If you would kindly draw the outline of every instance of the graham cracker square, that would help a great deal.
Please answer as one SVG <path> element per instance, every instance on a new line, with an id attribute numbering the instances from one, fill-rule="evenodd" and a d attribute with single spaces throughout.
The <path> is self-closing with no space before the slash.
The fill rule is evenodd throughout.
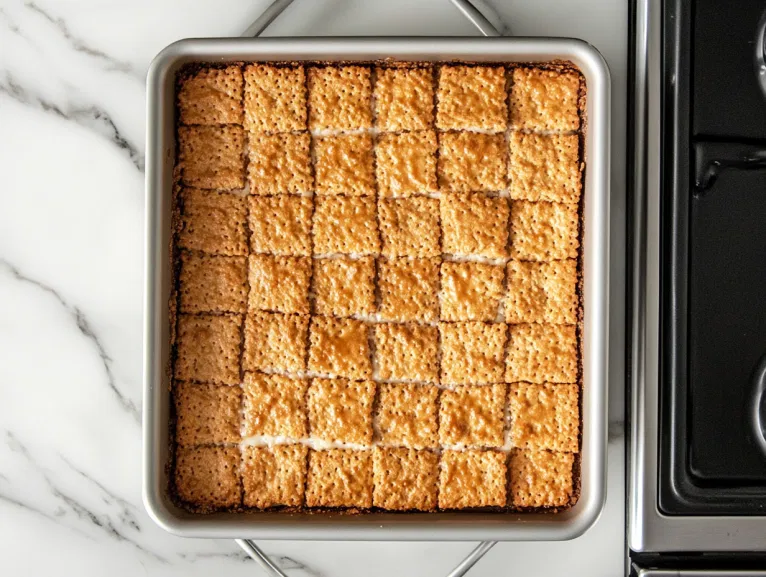
<path id="1" fill-rule="evenodd" d="M 243 412 L 244 434 L 248 436 L 278 436 L 299 439 L 307 436 L 307 417 L 306 396 L 308 388 L 308 381 L 274 374 L 246 373 L 243 386 L 244 395 Z"/>
<path id="2" fill-rule="evenodd" d="M 440 464 L 440 487 L 438 500 L 440 509 L 457 509 L 494 506 L 503 507 L 506 503 L 506 456 L 504 452 L 489 450 L 473 450 L 459 451 L 447 450 L 442 453 Z"/>
<path id="3" fill-rule="evenodd" d="M 435 509 L 437 504 L 438 468 L 438 456 L 433 451 L 421 451 L 405 448 L 385 448 L 375 447 L 373 454 L 373 473 L 374 479 L 373 506 L 391 510 L 419 510 L 423 511 Z"/>
<path id="4" fill-rule="evenodd" d="M 577 257 L 579 242 L 578 234 L 579 222 L 577 204 L 517 201 L 511 202 L 511 222 L 510 226 L 511 248 L 511 257 L 522 260 L 550 261 Z"/>
<path id="5" fill-rule="evenodd" d="M 581 165 L 579 161 L 579 137 L 575 134 L 543 134 L 512 132 L 510 138 L 509 177 L 511 198 L 519 200 L 575 203 L 579 202 L 581 191 Z"/>
<path id="6" fill-rule="evenodd" d="M 315 313 L 322 315 L 335 316 L 371 315 L 375 313 L 375 259 L 371 257 L 364 257 L 357 259 L 342 258 L 320 259 L 314 259 L 313 289 Z"/>
<path id="7" fill-rule="evenodd" d="M 432 321 L 438 318 L 439 263 L 440 259 L 403 259 L 380 259 L 378 263 L 378 282 L 380 297 L 379 314 L 384 320 L 395 321 Z"/>
<path id="8" fill-rule="evenodd" d="M 577 383 L 578 360 L 576 327 L 573 325 L 533 324 L 510 324 L 509 346 L 507 355 L 506 382 L 510 383 L 524 381 L 535 383 Z"/>
<path id="9" fill-rule="evenodd" d="M 441 287 L 440 294 L 441 320 L 454 321 L 493 321 L 497 320 L 500 302 L 503 295 L 504 273 L 504 267 L 474 262 L 443 262 L 441 266 Z"/>
<path id="10" fill-rule="evenodd" d="M 236 443 L 240 441 L 240 409 L 243 390 L 236 386 L 186 383 L 180 382 L 175 387 L 174 396 L 176 415 L 175 439 L 177 444 L 183 446 L 209 444 Z"/>
<path id="11" fill-rule="evenodd" d="M 313 234 L 314 254 L 327 254 L 336 253 L 365 255 L 379 253 L 380 243 L 376 218 L 376 205 L 374 197 L 359 197 L 336 196 L 332 197 L 316 197 L 313 224 Z"/>
<path id="12" fill-rule="evenodd" d="M 506 321 L 510 323 L 533 323 L 575 324 L 578 319 L 577 263 L 574 258 L 560 261 L 542 262 L 521 261 L 513 260 L 509 262 L 507 268 L 507 296 L 505 306 Z"/>
<path id="13" fill-rule="evenodd" d="M 181 78 L 178 103 L 181 124 L 215 125 L 220 124 L 241 124 L 243 119 L 242 99 L 243 87 L 243 75 L 240 66 L 229 66 L 222 68 L 206 68 Z"/>
<path id="14" fill-rule="evenodd" d="M 181 227 L 178 232 L 177 243 L 180 248 L 230 256 L 247 254 L 247 235 L 246 224 L 247 206 L 245 198 L 235 195 L 221 192 L 184 188 L 180 196 L 183 207 L 181 221 Z"/>
<path id="15" fill-rule="evenodd" d="M 178 128 L 179 142 L 179 163 L 184 184 L 192 187 L 212 189 L 242 189 L 245 183 L 244 176 L 245 169 L 244 154 L 244 132 L 241 126 L 226 125 L 224 126 L 182 126 Z"/>
<path id="16" fill-rule="evenodd" d="M 247 317 L 245 323 L 245 344 L 243 358 L 243 366 L 245 370 L 275 370 L 293 372 L 305 370 L 306 364 L 305 360 L 309 319 L 308 315 L 287 314 L 263 312 L 250 312 Z"/>
<path id="17" fill-rule="evenodd" d="M 507 199 L 502 197 L 490 197 L 481 193 L 472 194 L 446 194 L 441 196 L 440 205 L 443 253 L 457 255 L 472 255 L 490 258 L 505 258 L 507 254 L 509 210 Z"/>
<path id="18" fill-rule="evenodd" d="M 500 447 L 504 444 L 504 412 L 506 387 L 503 383 L 493 385 L 469 386 L 459 386 L 452 390 L 444 390 L 440 398 L 439 438 L 442 445 L 460 445 L 467 446 Z"/>
<path id="19" fill-rule="evenodd" d="M 254 132 L 284 132 L 305 130 L 307 126 L 306 85 L 304 68 L 300 66 L 292 67 L 281 67 L 259 64 L 247 65 L 244 72 L 245 88 L 245 128 Z"/>
<path id="20" fill-rule="evenodd" d="M 363 196 L 375 194 L 373 147 L 372 137 L 368 134 L 353 134 L 322 137 L 314 139 L 314 150 L 316 177 L 316 193 L 322 195 L 336 195 Z"/>
<path id="21" fill-rule="evenodd" d="M 578 106 L 580 82 L 580 76 L 574 71 L 545 70 L 538 68 L 516 68 L 513 72 L 513 81 L 510 97 L 510 117 L 512 127 L 519 129 L 561 131 L 571 131 L 578 130 L 580 126 Z"/>
<path id="22" fill-rule="evenodd" d="M 572 472 L 574 461 L 574 453 L 542 451 L 531 451 L 515 449 L 511 454 L 509 470 L 510 474 L 510 485 L 512 504 L 516 507 L 561 507 L 571 504 L 573 492 L 573 479 Z"/>
<path id="23" fill-rule="evenodd" d="M 579 419 L 579 386 L 575 384 L 541 384 L 515 383 L 510 385 L 509 400 L 511 419 L 511 440 L 514 447 L 523 449 L 563 451 L 578 453 Z"/>
<path id="24" fill-rule="evenodd" d="M 411 197 L 398 199 L 380 199 L 378 203 L 378 215 L 382 245 L 382 255 L 389 257 L 434 257 L 439 256 L 441 252 L 439 240 L 440 235 L 439 216 L 439 199 L 424 197 Z"/>
<path id="25" fill-rule="evenodd" d="M 505 70 L 501 67 L 475 66 L 442 66 L 439 73 L 437 99 L 437 114 L 436 121 L 437 127 L 443 130 L 480 129 L 496 132 L 504 132 L 507 122 L 506 85 Z"/>
<path id="26" fill-rule="evenodd" d="M 311 256 L 312 199 L 308 197 L 285 195 L 270 197 L 263 197 L 253 196 L 249 197 L 249 215 L 248 220 L 251 232 L 251 250 L 256 253 L 269 253 L 280 255 Z"/>
<path id="27" fill-rule="evenodd" d="M 439 326 L 442 356 L 441 361 L 441 382 L 445 384 L 484 384 L 501 382 L 503 373 L 503 354 L 507 336 L 507 326 L 502 323 L 495 324 L 476 322 L 442 323 Z"/>
<path id="28" fill-rule="evenodd" d="M 375 422 L 380 443 L 384 445 L 401 445 L 412 448 L 434 448 L 437 444 L 438 407 L 437 400 L 439 392 L 437 386 L 416 384 L 380 384 Z"/>
<path id="29" fill-rule="evenodd" d="M 372 372 L 367 324 L 353 319 L 341 319 L 314 316 L 311 322 L 309 362 L 309 370 L 313 372 L 357 380 L 367 379 L 371 378 Z"/>
<path id="30" fill-rule="evenodd" d="M 498 191 L 506 188 L 507 160 L 506 142 L 503 134 L 488 134 L 468 132 L 459 132 L 455 133 L 441 133 L 439 139 L 439 185 L 443 191 L 464 192 L 489 191 Z"/>
<path id="31" fill-rule="evenodd" d="M 248 175 L 251 195 L 267 195 L 287 193 L 305 193 L 313 190 L 314 182 L 311 168 L 310 137 L 308 133 L 294 134 L 290 133 L 278 134 L 249 133 L 248 138 L 249 150 Z"/>
<path id="32" fill-rule="evenodd" d="M 177 356 L 174 371 L 177 380 L 233 385 L 240 383 L 240 367 L 241 327 L 242 319 L 241 315 L 193 315 L 180 314 L 178 318 L 176 345 Z"/>
<path id="33" fill-rule="evenodd" d="M 383 197 L 405 197 L 415 194 L 434 193 L 438 191 L 436 172 L 436 158 L 437 146 L 436 135 L 432 130 L 396 134 L 390 133 L 381 135 L 376 144 L 376 173 L 379 195 Z"/>
<path id="34" fill-rule="evenodd" d="M 357 451 L 344 449 L 337 450 L 309 451 L 307 484 L 306 489 L 306 505 L 310 507 L 341 507 L 368 508 L 372 506 L 373 481 L 372 450 Z"/>
<path id="35" fill-rule="evenodd" d="M 178 497 L 185 502 L 208 511 L 239 505 L 241 501 L 241 491 L 239 477 L 240 452 L 238 447 L 199 446 L 195 447 L 179 447 L 176 451 L 175 474 L 175 487 Z"/>
<path id="36" fill-rule="evenodd" d="M 242 451 L 242 478 L 244 493 L 243 502 L 245 506 L 262 509 L 277 506 L 299 506 L 303 504 L 307 466 L 308 448 L 302 445 L 279 445 L 271 447 L 245 446 Z"/>
<path id="37" fill-rule="evenodd" d="M 325 441 L 369 446 L 372 442 L 373 433 L 372 420 L 372 410 L 376 384 L 371 381 L 349 381 L 345 379 L 318 379 L 313 379 L 308 394 L 308 405 L 311 436 Z"/>
<path id="38" fill-rule="evenodd" d="M 358 66 L 329 66 L 310 68 L 308 72 L 309 106 L 309 126 L 311 130 L 354 130 L 372 127 L 371 86 L 371 72 L 369 68 Z"/>
<path id="39" fill-rule="evenodd" d="M 375 90 L 375 114 L 376 126 L 383 131 L 408 131 L 421 130 L 431 127 L 434 121 L 433 68 L 384 68 L 378 67 L 376 71 Z"/>
<path id="40" fill-rule="evenodd" d="M 434 383 L 438 381 L 438 331 L 437 327 L 414 324 L 394 324 L 383 323 L 376 324 L 374 329 L 377 365 L 377 378 L 382 380 L 413 381 Z"/>
<path id="41" fill-rule="evenodd" d="M 184 313 L 223 312 L 244 313 L 247 295 L 246 256 L 214 256 L 182 252 L 181 257 L 181 267 L 179 277 L 180 310 Z"/>
<path id="42" fill-rule="evenodd" d="M 250 311 L 265 311 L 287 313 L 309 314 L 309 292 L 312 269 L 312 260 L 308 257 L 289 257 L 254 254 L 249 256 L 249 284 L 250 288 L 248 306 Z"/>

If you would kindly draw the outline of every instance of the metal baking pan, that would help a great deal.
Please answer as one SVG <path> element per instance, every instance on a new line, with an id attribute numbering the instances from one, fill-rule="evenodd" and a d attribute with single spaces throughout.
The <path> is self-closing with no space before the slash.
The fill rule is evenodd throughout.
<path id="1" fill-rule="evenodd" d="M 144 366 L 143 491 L 145 506 L 156 523 L 179 536 L 206 538 L 377 540 L 563 540 L 577 537 L 595 522 L 601 512 L 605 496 L 607 425 L 607 390 L 609 203 L 609 127 L 610 93 L 608 69 L 601 55 L 590 44 L 573 39 L 491 38 L 342 38 L 192 39 L 175 42 L 160 53 L 149 68 L 146 187 L 146 265 Z M 222 512 L 206 515 L 192 514 L 174 505 L 168 493 L 170 385 L 168 379 L 171 348 L 168 315 L 173 270 L 169 261 L 171 238 L 171 196 L 175 155 L 175 76 L 180 67 L 189 62 L 221 63 L 239 61 L 371 61 L 388 58 L 419 61 L 534 62 L 569 59 L 585 76 L 587 89 L 583 205 L 583 304 L 582 359 L 583 363 L 581 481 L 579 502 L 562 513 L 477 512 L 373 513 L 354 515 L 340 513 Z"/>

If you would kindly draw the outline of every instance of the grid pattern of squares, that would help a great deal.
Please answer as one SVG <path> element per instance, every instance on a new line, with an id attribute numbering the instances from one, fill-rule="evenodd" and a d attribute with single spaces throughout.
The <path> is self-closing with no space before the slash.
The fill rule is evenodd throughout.
<path id="1" fill-rule="evenodd" d="M 577 266 L 582 162 L 579 158 L 581 78 L 576 71 L 538 66 L 397 64 L 340 66 L 248 64 L 192 71 L 180 79 L 178 92 L 180 192 L 178 303 L 174 369 L 176 432 L 175 491 L 181 500 L 199 510 L 227 507 L 304 507 L 409 510 L 564 507 L 573 503 L 580 430 L 578 321 L 580 309 Z"/>

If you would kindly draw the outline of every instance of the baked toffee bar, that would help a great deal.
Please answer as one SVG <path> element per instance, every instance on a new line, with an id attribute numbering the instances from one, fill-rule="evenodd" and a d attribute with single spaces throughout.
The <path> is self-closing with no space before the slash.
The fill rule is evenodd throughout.
<path id="1" fill-rule="evenodd" d="M 174 445 L 171 491 L 178 503 L 192 511 L 264 509 L 373 511 L 500 510 L 563 510 L 577 501 L 579 485 L 581 354 L 578 333 L 582 312 L 579 269 L 584 85 L 581 74 L 567 63 L 521 64 L 357 63 L 243 63 L 220 66 L 194 65 L 180 72 L 177 85 L 178 149 L 175 194 L 175 279 L 172 384 Z"/>

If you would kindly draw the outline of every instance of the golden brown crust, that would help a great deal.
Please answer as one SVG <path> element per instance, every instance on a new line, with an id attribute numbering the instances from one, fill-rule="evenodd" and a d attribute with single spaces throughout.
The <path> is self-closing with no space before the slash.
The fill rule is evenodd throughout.
<path id="1" fill-rule="evenodd" d="M 249 214 L 248 221 L 251 232 L 251 250 L 255 253 L 268 253 L 280 255 L 311 256 L 311 248 L 312 198 L 288 195 L 280 195 L 271 197 L 249 197 Z"/>
<path id="2" fill-rule="evenodd" d="M 407 69 L 393 68 L 376 68 L 375 97 L 375 121 L 378 128 L 384 131 L 408 131 L 421 130 L 431 127 L 434 121 L 433 72 L 432 68 L 411 68 Z"/>
<path id="3" fill-rule="evenodd" d="M 374 328 L 377 369 L 377 378 L 384 381 L 393 380 L 408 380 L 429 383 L 438 382 L 438 328 L 431 326 L 426 326 L 415 324 L 399 324 L 379 323 Z"/>
<path id="4" fill-rule="evenodd" d="M 325 441 L 370 446 L 373 438 L 372 414 L 375 385 L 372 381 L 349 381 L 345 379 L 318 379 L 313 379 L 308 394 L 308 403 L 310 431 L 312 437 Z"/>
<path id="5" fill-rule="evenodd" d="M 356 315 L 372 315 L 375 311 L 375 259 L 371 257 L 364 257 L 357 259 L 342 258 L 322 259 L 314 259 L 313 287 L 314 299 L 314 313 L 322 315 L 346 317 Z"/>
<path id="6" fill-rule="evenodd" d="M 306 504 L 310 507 L 349 507 L 368 508 L 372 506 L 373 481 L 372 451 L 335 450 L 319 451 L 310 450 L 306 494 Z"/>
<path id="7" fill-rule="evenodd" d="M 376 174 L 379 196 L 384 197 L 403 197 L 419 194 L 434 193 L 438 191 L 436 172 L 436 155 L 437 147 L 436 134 L 431 130 L 397 134 L 384 134 L 379 137 L 375 147 L 376 159 Z"/>
<path id="8" fill-rule="evenodd" d="M 230 256 L 247 254 L 247 227 L 246 223 L 247 207 L 245 198 L 233 194 L 188 188 L 184 188 L 180 195 L 183 206 L 180 229 L 177 238 L 177 247 L 182 248 Z"/>
<path id="9" fill-rule="evenodd" d="M 537 323 L 576 324 L 579 301 L 577 290 L 577 263 L 574 258 L 560 261 L 539 262 L 511 260 L 507 266 L 507 294 L 505 308 L 506 321 L 510 323 Z"/>
<path id="10" fill-rule="evenodd" d="M 341 319 L 312 316 L 310 335 L 309 370 L 314 372 L 333 376 L 359 380 L 372 378 L 372 371 L 369 343 L 368 326 L 363 322 L 353 319 Z"/>
<path id="11" fill-rule="evenodd" d="M 442 194 L 440 201 L 440 209 L 442 229 L 442 249 L 444 253 L 465 256 L 476 256 L 499 259 L 507 256 L 509 209 L 507 199 L 503 197 L 491 197 L 481 193 L 471 193 L 467 194 Z"/>
<path id="12" fill-rule="evenodd" d="M 309 192 L 315 187 L 311 169 L 310 138 L 308 133 L 292 134 L 273 134 L 249 133 L 248 138 L 248 174 L 250 193 L 256 195 L 266 195 L 286 193 L 302 193 Z"/>
<path id="13" fill-rule="evenodd" d="M 245 436 L 282 436 L 299 440 L 307 435 L 307 414 L 305 400 L 308 383 L 307 379 L 296 379 L 278 375 L 270 375 L 258 373 L 246 373 L 244 380 L 243 427 Z"/>
<path id="14" fill-rule="evenodd" d="M 192 253 L 181 253 L 181 269 L 179 275 L 179 290 L 180 312 L 187 313 L 227 312 L 244 313 L 247 295 L 247 278 L 246 271 L 247 263 L 245 257 L 212 256 Z"/>
<path id="15" fill-rule="evenodd" d="M 376 424 L 382 445 L 399 445 L 417 449 L 437 447 L 438 408 L 437 399 L 439 392 L 436 386 L 415 384 L 380 384 L 376 418 Z"/>
<path id="16" fill-rule="evenodd" d="M 417 321 L 424 322 L 436 320 L 438 316 L 439 264 L 440 259 L 403 259 L 378 260 L 378 284 L 380 295 L 379 313 L 382 319 L 393 321 Z"/>
<path id="17" fill-rule="evenodd" d="M 483 66 L 447 66 L 441 66 L 438 83 L 436 125 L 443 130 L 481 129 L 497 132 L 505 130 L 507 119 L 507 110 L 505 88 L 506 81 L 504 68 Z"/>
<path id="18" fill-rule="evenodd" d="M 442 191 L 461 192 L 498 191 L 506 188 L 507 160 L 506 142 L 503 134 L 486 134 L 465 132 L 441 133 L 439 140 L 439 185 Z"/>
<path id="19" fill-rule="evenodd" d="M 237 386 L 186 383 L 178 382 L 174 390 L 174 397 L 176 412 L 176 442 L 182 446 L 209 444 L 237 443 L 240 439 L 240 408 L 243 391 Z"/>
<path id="20" fill-rule="evenodd" d="M 184 188 L 181 192 L 181 200 L 183 211 L 177 243 L 180 248 L 230 256 L 247 254 L 247 203 L 241 196 L 209 190 L 199 190 L 195 188 Z"/>
<path id="21" fill-rule="evenodd" d="M 436 509 L 437 503 L 438 469 L 438 456 L 433 452 L 402 448 L 375 448 L 373 454 L 373 467 L 374 481 L 373 506 L 394 510 L 419 510 L 424 511 Z"/>
<path id="22" fill-rule="evenodd" d="M 238 506 L 241 502 L 241 490 L 239 476 L 240 451 L 238 447 L 203 446 L 178 447 L 176 453 L 174 482 L 177 495 L 183 501 L 193 506 L 208 510 L 217 508 Z"/>
<path id="23" fill-rule="evenodd" d="M 227 125 L 225 126 L 182 126 L 178 128 L 179 146 L 179 163 L 181 170 L 183 183 L 188 186 L 206 189 L 240 189 L 244 187 L 244 132 L 241 126 Z"/>
<path id="24" fill-rule="evenodd" d="M 441 266 L 441 286 L 440 295 L 441 321 L 496 321 L 503 292 L 504 271 L 502 266 L 471 262 L 443 262 Z"/>
<path id="25" fill-rule="evenodd" d="M 507 357 L 506 382 L 510 383 L 525 381 L 533 383 L 572 383 L 577 382 L 578 351 L 575 325 L 532 324 L 511 324 Z"/>
<path id="26" fill-rule="evenodd" d="M 308 73 L 309 109 L 309 126 L 311 130 L 354 130 L 372 127 L 371 97 L 372 99 L 370 68 L 358 66 L 328 66 L 310 68 Z"/>
<path id="27" fill-rule="evenodd" d="M 305 370 L 305 357 L 309 319 L 308 315 L 273 313 L 257 311 L 248 313 L 245 323 L 243 363 L 243 369 L 247 371 L 258 370 L 268 370 L 298 372 Z"/>
<path id="28" fill-rule="evenodd" d="M 510 195 L 512 199 L 521 200 L 575 203 L 579 202 L 582 184 L 579 158 L 579 136 L 575 134 L 543 134 L 512 132 L 510 138 L 510 155 L 508 169 L 510 184 Z"/>
<path id="29" fill-rule="evenodd" d="M 470 385 L 457 386 L 452 390 L 444 390 L 440 398 L 439 439 L 442 445 L 459 445 L 489 447 L 501 447 L 504 443 L 504 412 L 506 389 L 504 384 L 474 386 Z"/>
<path id="30" fill-rule="evenodd" d="M 519 129 L 567 131 L 576 130 L 581 126 L 578 105 L 580 86 L 580 74 L 574 71 L 562 71 L 520 67 L 513 70 L 513 81 L 510 96 L 510 117 L 512 127 Z"/>
<path id="31" fill-rule="evenodd" d="M 503 353 L 507 337 L 507 326 L 503 323 L 459 322 L 453 323 L 441 322 L 439 326 L 442 355 L 441 364 L 441 382 L 447 384 L 481 384 L 496 383 L 503 380 Z"/>
<path id="32" fill-rule="evenodd" d="M 372 137 L 367 134 L 353 134 L 322 137 L 314 139 L 314 148 L 316 179 L 316 193 L 322 195 L 330 195 L 369 196 L 375 193 L 373 149 Z"/>
<path id="33" fill-rule="evenodd" d="M 573 493 L 573 481 L 572 472 L 575 456 L 571 453 L 544 451 L 530 451 L 515 449 L 511 454 L 509 469 L 512 500 L 512 504 L 517 507 L 561 507 L 570 504 Z"/>
<path id="34" fill-rule="evenodd" d="M 382 247 L 382 255 L 390 258 L 401 257 L 435 257 L 440 255 L 439 199 L 424 197 L 411 197 L 399 199 L 380 199 L 378 203 L 378 215 Z"/>
<path id="35" fill-rule="evenodd" d="M 579 386 L 575 384 L 547 384 L 514 383 L 510 385 L 509 394 L 510 415 L 512 424 L 510 434 L 512 445 L 517 448 L 536 450 L 548 450 L 578 453 L 579 421 Z"/>
<path id="36" fill-rule="evenodd" d="M 316 197 L 314 205 L 313 230 L 313 246 L 314 254 L 327 254 L 336 253 L 365 255 L 378 253 L 380 245 L 376 215 L 376 205 L 374 197 L 360 197 L 334 196 L 332 197 Z"/>
<path id="37" fill-rule="evenodd" d="M 192 381 L 231 385 L 238 384 L 240 379 L 239 353 L 241 346 L 241 315 L 193 315 L 179 314 L 178 319 L 177 340 L 176 344 L 177 354 L 175 365 L 175 378 L 182 381 Z"/>
<path id="38" fill-rule="evenodd" d="M 267 255 L 253 254 L 249 257 L 248 279 L 250 287 L 248 305 L 249 311 L 264 311 L 288 313 L 309 314 L 309 292 L 312 269 L 312 260 L 307 257 L 285 257 Z"/>
<path id="39" fill-rule="evenodd" d="M 245 128 L 254 132 L 285 132 L 303 130 L 307 129 L 307 116 L 305 72 L 303 66 L 287 67 L 279 67 L 261 64 L 247 65 L 244 72 L 245 88 Z"/>
<path id="40" fill-rule="evenodd" d="M 581 370 L 577 327 L 581 316 L 579 261 L 583 146 L 584 107 L 583 77 L 567 63 L 494 65 L 405 63 L 294 63 L 187 66 L 178 77 L 178 161 L 174 175 L 172 320 L 174 421 L 178 454 L 170 475 L 178 504 L 193 512 L 274 508 L 286 511 L 345 508 L 350 515 L 377 508 L 405 511 L 464 508 L 561 510 L 576 502 L 578 492 Z"/>
<path id="41" fill-rule="evenodd" d="M 442 453 L 440 465 L 440 487 L 438 500 L 440 509 L 456 509 L 493 506 L 501 507 L 506 505 L 506 456 L 504 452 L 473 450 L 459 451 L 447 450 Z"/>
<path id="42" fill-rule="evenodd" d="M 511 248 L 511 258 L 522 260 L 545 261 L 577 257 L 579 246 L 579 217 L 577 204 L 520 201 L 514 200 L 511 204 L 511 222 L 510 226 Z"/>
<path id="43" fill-rule="evenodd" d="M 241 124 L 243 119 L 242 97 L 243 91 L 243 75 L 240 66 L 230 66 L 223 68 L 215 68 L 203 69 L 183 78 L 180 83 L 178 98 L 178 103 L 180 122 L 187 125 L 196 124 L 212 125 L 225 124 Z"/>
<path id="44" fill-rule="evenodd" d="M 244 493 L 243 502 L 246 507 L 265 508 L 276 506 L 302 506 L 304 498 L 308 448 L 301 445 L 280 445 L 272 447 L 261 447 L 245 446 L 242 451 L 242 480 Z"/>

